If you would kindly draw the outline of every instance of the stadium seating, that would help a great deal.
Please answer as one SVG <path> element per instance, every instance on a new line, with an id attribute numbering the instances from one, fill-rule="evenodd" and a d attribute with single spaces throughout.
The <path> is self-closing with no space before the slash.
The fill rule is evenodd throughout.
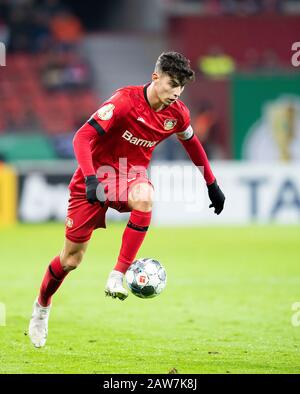
<path id="1" fill-rule="evenodd" d="M 70 90 L 48 91 L 43 85 L 42 74 L 48 60 L 46 55 L 13 54 L 8 57 L 7 63 L 10 67 L 6 67 L 0 75 L 0 96 L 1 102 L 0 115 L 0 133 L 5 132 L 31 130 L 41 131 L 49 134 L 66 133 L 74 132 L 79 123 L 88 118 L 92 112 L 96 109 L 98 100 L 96 99 L 94 94 L 89 88 L 85 88 L 74 91 Z"/>

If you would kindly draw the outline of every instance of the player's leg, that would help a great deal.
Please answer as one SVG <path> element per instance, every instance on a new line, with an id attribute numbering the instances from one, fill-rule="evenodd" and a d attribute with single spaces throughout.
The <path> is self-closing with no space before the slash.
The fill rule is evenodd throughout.
<path id="1" fill-rule="evenodd" d="M 32 342 L 35 347 L 41 347 L 45 345 L 48 333 L 48 323 L 51 306 L 51 299 L 53 295 L 58 289 L 69 272 L 78 267 L 87 248 L 88 241 L 81 243 L 75 243 L 65 238 L 64 246 L 60 254 L 53 259 L 48 266 L 42 281 L 39 295 L 33 306 L 33 311 L 29 326 L 29 336 Z"/>
<path id="2" fill-rule="evenodd" d="M 87 249 L 88 241 L 81 243 L 77 243 L 73 242 L 66 238 L 65 239 L 64 246 L 60 254 L 53 259 L 48 266 L 41 285 L 40 289 L 40 293 L 38 299 L 40 305 L 45 307 L 49 305 L 51 301 L 52 296 L 60 286 L 68 273 L 78 267 L 78 266 L 82 260 L 84 253 Z"/>
<path id="3" fill-rule="evenodd" d="M 128 205 L 131 210 L 130 217 L 122 237 L 121 247 L 117 263 L 109 276 L 105 290 L 106 295 L 112 296 L 114 298 L 118 298 L 122 300 L 128 297 L 128 291 L 123 286 L 123 282 L 124 274 L 132 263 L 145 237 L 151 220 L 153 196 L 153 187 L 148 183 L 144 182 L 136 184 L 132 187 L 128 195 Z"/>
<path id="4" fill-rule="evenodd" d="M 44 346 L 47 339 L 48 321 L 51 305 L 51 298 L 60 286 L 68 273 L 77 267 L 80 263 L 87 248 L 88 242 L 95 228 L 101 227 L 105 227 L 105 214 L 107 207 L 103 208 L 98 204 L 89 204 L 84 195 L 80 197 L 77 195 L 73 196 L 71 191 L 67 213 L 65 232 L 65 241 L 64 246 L 60 254 L 53 259 L 48 266 L 41 285 L 38 299 L 35 301 L 32 316 L 29 327 L 29 335 L 32 342 L 36 347 Z"/>

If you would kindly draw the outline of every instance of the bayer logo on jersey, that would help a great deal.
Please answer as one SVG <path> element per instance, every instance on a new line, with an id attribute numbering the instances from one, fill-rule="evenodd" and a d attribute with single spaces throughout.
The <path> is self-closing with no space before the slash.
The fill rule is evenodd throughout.
<path id="1" fill-rule="evenodd" d="M 152 298 L 160 294 L 166 286 L 167 280 L 166 272 L 164 268 L 157 260 L 150 258 L 140 258 L 132 263 L 130 267 L 127 271 L 125 276 L 127 285 L 131 292 L 138 297 L 143 298 Z"/>

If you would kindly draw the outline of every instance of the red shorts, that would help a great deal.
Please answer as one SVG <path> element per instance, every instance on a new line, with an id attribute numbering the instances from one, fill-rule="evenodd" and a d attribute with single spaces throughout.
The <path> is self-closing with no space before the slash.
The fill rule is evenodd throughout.
<path id="1" fill-rule="evenodd" d="M 90 204 L 86 199 L 85 193 L 76 190 L 76 186 L 70 193 L 70 195 L 65 226 L 65 232 L 66 238 L 75 243 L 82 243 L 88 241 L 91 237 L 93 230 L 100 228 L 106 228 L 105 217 L 108 208 L 112 208 L 120 212 L 130 212 L 131 210 L 128 205 L 128 196 L 129 192 L 133 186 L 139 183 L 147 183 L 153 186 L 149 179 L 145 176 L 138 176 L 138 177 L 124 181 L 119 181 L 118 178 L 114 179 L 101 179 L 107 198 L 107 199 L 103 208 L 99 203 Z"/>

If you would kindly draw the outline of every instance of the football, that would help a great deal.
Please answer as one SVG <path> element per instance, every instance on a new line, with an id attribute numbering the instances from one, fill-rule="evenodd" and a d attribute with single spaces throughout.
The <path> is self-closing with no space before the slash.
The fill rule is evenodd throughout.
<path id="1" fill-rule="evenodd" d="M 166 272 L 164 268 L 157 260 L 150 258 L 140 258 L 132 263 L 132 264 L 127 271 L 125 276 L 127 285 L 131 292 L 136 296 L 142 298 L 152 298 L 158 295 L 162 292 L 166 285 L 167 281 L 167 277 Z"/>

